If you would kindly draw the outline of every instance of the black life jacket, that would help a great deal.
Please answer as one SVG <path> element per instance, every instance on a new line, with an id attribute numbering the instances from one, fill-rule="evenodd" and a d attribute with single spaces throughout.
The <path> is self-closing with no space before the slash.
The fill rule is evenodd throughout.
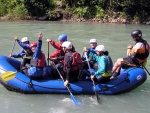
<path id="1" fill-rule="evenodd" d="M 31 58 L 32 58 L 33 53 L 31 49 L 26 49 L 28 50 L 24 50 L 25 52 L 26 57 Z"/>
<path id="2" fill-rule="evenodd" d="M 75 51 L 76 52 L 71 53 L 73 54 L 67 53 L 64 55 L 69 56 L 72 62 L 72 69 L 70 70 L 74 71 L 82 69 L 81 68 L 82 59 L 80 54 L 79 53 Z M 65 69 L 67 69 L 67 66 L 65 61 L 64 60 Z"/>

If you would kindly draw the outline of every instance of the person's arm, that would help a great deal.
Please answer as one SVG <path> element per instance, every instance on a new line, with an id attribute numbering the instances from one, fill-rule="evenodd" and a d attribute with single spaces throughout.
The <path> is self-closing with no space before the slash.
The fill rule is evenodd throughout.
<path id="1" fill-rule="evenodd" d="M 50 55 L 50 59 L 51 58 L 59 57 L 61 55 L 61 51 L 57 49 L 55 52 Z"/>
<path id="2" fill-rule="evenodd" d="M 65 56 L 66 64 L 67 68 L 66 73 L 66 81 L 64 82 L 64 86 L 67 86 L 68 85 L 71 72 L 71 65 L 72 67 L 71 63 L 72 65 L 72 61 L 69 56 Z M 66 57 L 67 57 L 67 58 L 66 59 Z"/>
<path id="3" fill-rule="evenodd" d="M 88 53 L 93 52 L 91 53 L 96 54 L 96 50 L 91 48 L 86 49 L 88 50 Z"/>
<path id="4" fill-rule="evenodd" d="M 53 40 L 49 39 L 45 40 L 50 43 L 48 44 L 50 44 L 56 49 L 57 49 L 61 50 L 62 48 L 61 44 L 59 43 L 57 43 Z"/>
<path id="5" fill-rule="evenodd" d="M 59 56 L 61 57 L 57 57 L 57 60 L 64 60 L 64 56 Z"/>
<path id="6" fill-rule="evenodd" d="M 61 50 L 62 48 L 61 44 L 57 43 L 56 42 L 52 40 L 50 43 L 54 48 Z"/>
<path id="7" fill-rule="evenodd" d="M 69 80 L 71 71 L 72 63 L 72 59 L 71 61 L 70 57 L 66 58 L 68 59 L 66 62 L 67 69 L 66 76 L 66 80 Z"/>
<path id="8" fill-rule="evenodd" d="M 128 56 L 133 57 L 138 53 L 139 53 L 139 49 L 142 53 L 142 51 L 145 51 L 145 45 L 143 43 L 139 42 L 135 44 L 132 48 L 133 49 L 130 49 L 129 53 L 128 51 Z"/>
<path id="9" fill-rule="evenodd" d="M 42 38 L 43 36 L 41 32 L 38 36 L 38 40 L 36 49 L 34 54 L 33 55 L 33 59 L 40 59 L 42 56 L 42 50 L 41 52 L 42 44 Z"/>
<path id="10" fill-rule="evenodd" d="M 25 44 L 19 40 L 17 41 L 20 46 L 25 50 L 29 49 L 30 48 L 30 44 Z"/>
<path id="11" fill-rule="evenodd" d="M 96 51 L 94 49 L 90 48 L 87 49 L 85 46 L 83 50 L 85 52 L 87 52 L 87 56 L 89 59 L 89 57 L 93 60 L 97 59 L 95 57 Z M 81 58 L 84 60 L 86 58 L 85 55 Z"/>
<path id="12" fill-rule="evenodd" d="M 30 48 L 30 44 L 25 44 L 19 40 L 17 36 L 14 37 L 14 39 L 18 42 L 18 46 L 19 45 L 25 50 L 29 49 Z"/>
<path id="13" fill-rule="evenodd" d="M 10 57 L 18 58 L 22 58 L 25 54 L 24 50 L 23 49 L 17 54 L 15 54 Z"/>

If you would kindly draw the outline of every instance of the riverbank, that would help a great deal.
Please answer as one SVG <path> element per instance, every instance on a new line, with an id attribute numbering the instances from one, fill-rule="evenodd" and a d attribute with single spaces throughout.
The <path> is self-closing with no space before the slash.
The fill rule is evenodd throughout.
<path id="1" fill-rule="evenodd" d="M 125 15 L 125 17 L 120 14 L 121 13 L 117 13 L 112 16 L 107 16 L 104 18 L 94 18 L 90 19 L 80 18 L 70 18 L 68 19 L 64 18 L 60 21 L 71 22 L 93 22 L 106 23 L 110 23 L 125 24 L 143 24 L 150 25 L 150 18 L 149 18 L 145 20 L 141 21 L 134 19 L 133 20 L 130 16 L 126 17 Z"/>
<path id="2" fill-rule="evenodd" d="M 105 23 L 109 23 L 124 24 L 143 24 L 150 25 L 150 18 L 146 20 L 143 20 L 141 23 L 139 20 L 135 20 L 129 17 L 123 17 L 118 14 L 117 16 L 117 14 L 111 17 L 109 16 L 105 18 L 94 18 L 90 19 L 80 18 L 64 18 L 64 17 L 57 19 L 49 20 L 47 16 L 32 18 L 34 17 L 27 17 L 24 19 L 17 18 L 15 17 L 16 18 L 8 17 L 0 17 L 0 21 L 56 21 L 71 22 L 90 22 Z"/>

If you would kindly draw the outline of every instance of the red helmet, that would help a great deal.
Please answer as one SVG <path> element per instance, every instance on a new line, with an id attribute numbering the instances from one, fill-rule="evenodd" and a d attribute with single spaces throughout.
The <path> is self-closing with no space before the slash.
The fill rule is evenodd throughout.
<path id="1" fill-rule="evenodd" d="M 35 47 L 37 46 L 37 42 L 33 42 L 30 44 L 30 48 Z"/>

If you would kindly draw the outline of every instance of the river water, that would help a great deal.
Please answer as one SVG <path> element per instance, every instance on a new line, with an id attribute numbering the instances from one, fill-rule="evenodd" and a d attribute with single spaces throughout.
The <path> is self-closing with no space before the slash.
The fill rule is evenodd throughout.
<path id="1" fill-rule="evenodd" d="M 47 45 L 46 38 L 52 39 L 56 41 L 58 36 L 63 33 L 67 34 L 69 39 L 74 45 L 77 51 L 82 54 L 83 47 L 89 47 L 89 40 L 92 38 L 96 38 L 99 44 L 104 44 L 108 50 L 114 62 L 118 59 L 116 58 L 125 57 L 126 55 L 126 48 L 128 44 L 134 44 L 130 35 L 131 31 L 135 29 L 141 29 L 143 33 L 143 38 L 147 40 L 150 44 L 150 26 L 144 25 L 135 25 L 111 24 L 89 23 L 81 23 L 47 22 L 44 21 L 40 22 L 33 21 L 31 22 L 0 22 L 0 55 L 9 55 L 11 51 L 14 41 L 13 37 L 17 35 L 20 39 L 26 36 L 30 38 L 30 41 L 37 41 L 37 36 L 39 32 L 42 32 L 44 37 L 43 42 L 42 50 L 48 55 L 47 49 Z M 96 101 L 93 95 L 75 95 L 77 99 L 81 102 L 81 106 L 79 107 L 74 106 L 69 94 L 68 95 L 60 94 L 22 94 L 14 92 L 7 91 L 1 84 L 0 87 L 0 107 L 1 113 L 84 113 L 116 113 L 149 113 L 150 109 L 150 77 L 147 73 L 147 78 L 146 82 L 134 90 L 130 92 L 122 94 L 116 95 L 99 95 L 102 102 L 99 106 Z M 19 52 L 21 48 L 16 44 L 13 53 Z M 150 57 L 149 59 L 146 67 L 150 72 Z M 55 49 L 50 46 L 50 53 L 52 53 Z"/>

